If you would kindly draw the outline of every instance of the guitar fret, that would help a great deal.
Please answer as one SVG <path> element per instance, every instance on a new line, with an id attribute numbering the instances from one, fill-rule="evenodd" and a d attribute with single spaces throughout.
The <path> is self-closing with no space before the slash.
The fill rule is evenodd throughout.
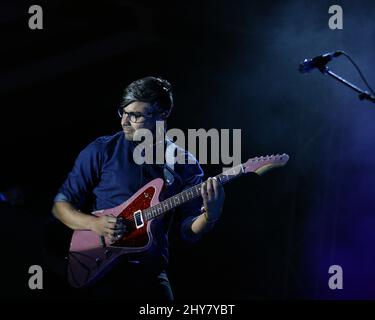
<path id="1" fill-rule="evenodd" d="M 196 196 L 200 195 L 199 194 L 199 193 L 196 187 L 194 187 L 193 190 L 194 191 L 193 194 Z M 194 193 L 195 193 L 196 194 L 194 194 Z"/>
<path id="2" fill-rule="evenodd" d="M 174 196 L 173 199 L 175 207 L 176 206 L 180 205 L 179 204 L 179 200 L 178 196 Z"/>

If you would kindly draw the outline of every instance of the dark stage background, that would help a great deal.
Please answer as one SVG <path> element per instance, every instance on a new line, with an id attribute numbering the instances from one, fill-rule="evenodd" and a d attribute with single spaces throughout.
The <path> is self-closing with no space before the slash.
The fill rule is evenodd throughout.
<path id="1" fill-rule="evenodd" d="M 9 1 L 2 1 L 0 13 L 1 62 L 0 191 L 14 186 L 25 192 L 24 204 L 17 206 L 1 205 L 2 261 L 1 265 L 2 295 L 15 297 L 36 298 L 66 297 L 72 296 L 61 276 L 64 248 L 68 243 L 69 232 L 51 218 L 52 199 L 71 168 L 79 150 L 99 136 L 113 134 L 121 129 L 116 111 L 124 87 L 135 79 L 150 75 L 157 75 L 168 79 L 175 89 L 175 109 L 168 123 L 170 128 L 225 128 L 242 130 L 242 162 L 253 156 L 284 152 L 291 156 L 288 165 L 262 177 L 248 176 L 225 186 L 226 198 L 223 216 L 216 228 L 197 245 L 187 246 L 171 233 L 171 259 L 169 275 L 177 299 L 243 300 L 256 299 L 375 299 L 375 196 L 375 105 L 360 101 L 354 92 L 314 70 L 309 76 L 298 73 L 298 63 L 305 58 L 339 49 L 347 51 L 359 64 L 371 84 L 375 84 L 375 3 L 370 1 L 153 1 L 109 0 L 104 2 L 54 1 Z M 333 70 L 365 88 L 353 67 L 343 56 L 330 64 Z M 44 272 L 44 290 L 36 292 L 28 288 L 28 267 L 33 264 L 42 265 Z M 40 4 L 44 10 L 44 30 L 28 29 L 28 9 L 31 4 Z M 344 30 L 331 30 L 328 26 L 328 7 L 334 4 L 342 5 L 344 13 Z M 339 265 L 343 267 L 344 290 L 330 290 L 328 285 L 330 265 Z M 219 173 L 222 165 L 202 165 L 207 177 Z"/>

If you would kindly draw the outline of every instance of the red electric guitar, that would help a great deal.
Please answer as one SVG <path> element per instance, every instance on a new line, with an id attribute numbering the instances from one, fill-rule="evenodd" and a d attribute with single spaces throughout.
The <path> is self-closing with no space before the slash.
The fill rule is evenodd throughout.
<path id="1" fill-rule="evenodd" d="M 112 215 L 118 218 L 122 218 L 126 226 L 126 232 L 122 238 L 110 244 L 106 242 L 106 239 L 89 230 L 74 231 L 71 241 L 68 260 L 68 280 L 72 287 L 85 287 L 104 275 L 111 267 L 119 256 L 139 252 L 145 251 L 151 246 L 153 239 L 150 227 L 154 218 L 162 215 L 168 211 L 201 195 L 201 184 L 198 184 L 175 195 L 159 203 L 159 197 L 164 181 L 160 178 L 156 178 L 143 187 L 129 199 L 119 206 L 113 208 L 93 212 L 95 216 Z M 290 157 L 285 154 L 262 157 L 251 158 L 245 163 L 232 168 L 216 176 L 219 182 L 223 184 L 245 173 L 253 172 L 261 174 L 273 168 L 284 166 Z"/>

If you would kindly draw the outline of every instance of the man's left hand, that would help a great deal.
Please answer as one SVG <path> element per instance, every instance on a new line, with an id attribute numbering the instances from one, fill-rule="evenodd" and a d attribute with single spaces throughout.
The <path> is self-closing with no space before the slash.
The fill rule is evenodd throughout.
<path id="1" fill-rule="evenodd" d="M 224 200 L 225 199 L 225 195 L 223 186 L 218 182 L 216 178 L 209 177 L 207 181 L 202 184 L 201 193 L 203 199 L 203 203 L 206 213 L 207 221 L 214 221 L 218 220 L 221 214 Z"/>

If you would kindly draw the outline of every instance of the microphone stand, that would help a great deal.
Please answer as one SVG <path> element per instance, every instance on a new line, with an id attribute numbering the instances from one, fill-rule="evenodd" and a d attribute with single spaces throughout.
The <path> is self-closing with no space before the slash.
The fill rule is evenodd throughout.
<path id="1" fill-rule="evenodd" d="M 356 86 L 333 72 L 325 65 L 322 65 L 317 68 L 325 75 L 328 74 L 328 75 L 342 83 L 348 87 L 359 93 L 359 99 L 362 100 L 367 100 L 372 102 L 375 103 L 375 96 L 371 95 L 368 91 L 365 91 Z"/>

